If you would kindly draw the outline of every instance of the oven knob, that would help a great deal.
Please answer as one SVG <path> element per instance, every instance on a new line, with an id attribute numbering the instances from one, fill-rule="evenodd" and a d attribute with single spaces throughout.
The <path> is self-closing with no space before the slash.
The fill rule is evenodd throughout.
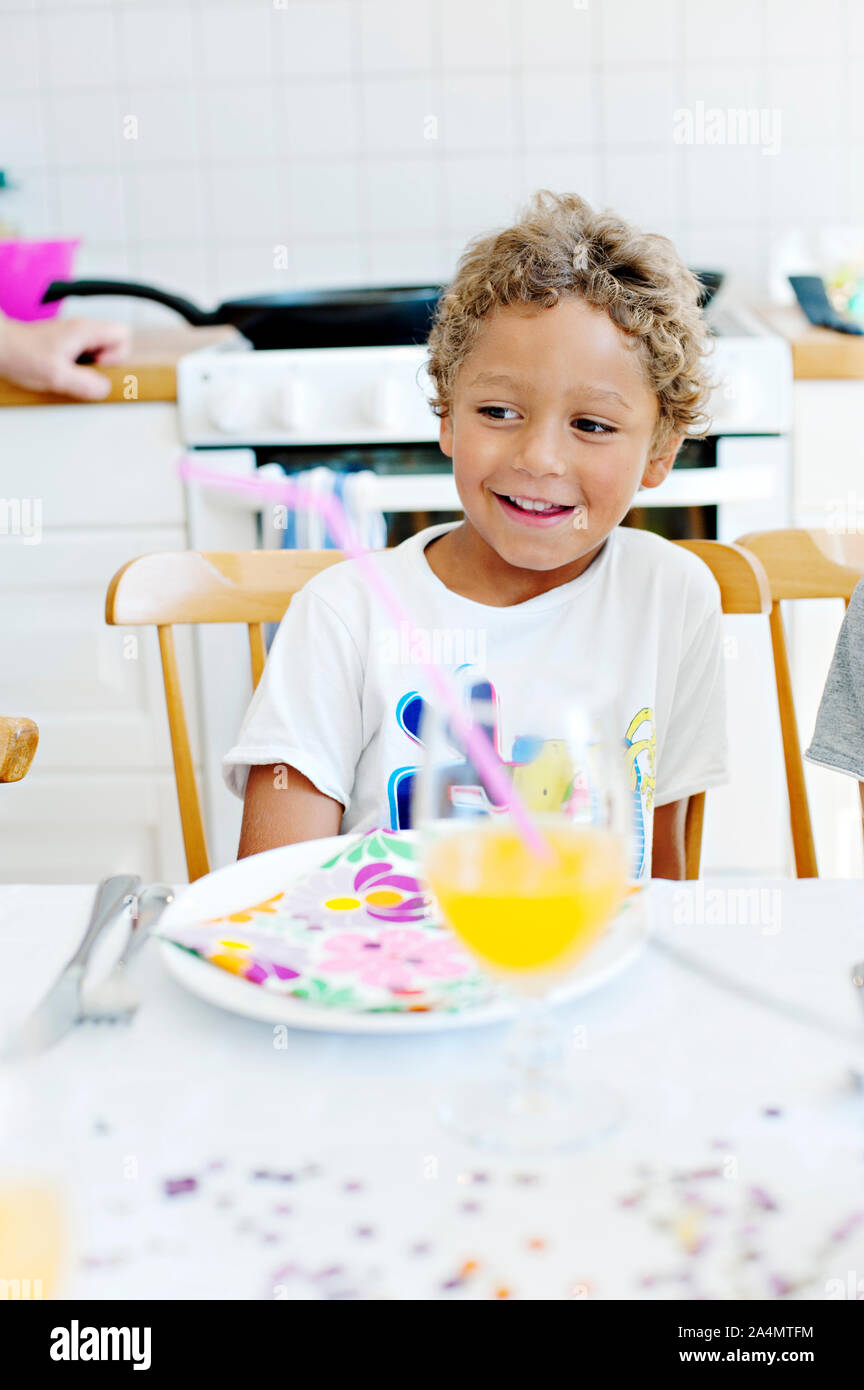
<path id="1" fill-rule="evenodd" d="M 372 383 L 366 396 L 364 413 L 369 423 L 382 429 L 392 429 L 397 426 L 402 416 L 402 404 L 401 384 L 396 378 L 384 378 Z"/>
<path id="2" fill-rule="evenodd" d="M 287 430 L 299 430 L 308 425 L 312 412 L 312 402 L 308 388 L 304 383 L 296 378 L 290 377 L 284 381 L 280 387 L 275 400 L 274 415 L 277 423 Z"/>
<path id="3" fill-rule="evenodd" d="M 236 381 L 223 384 L 215 384 L 208 393 L 207 404 L 209 419 L 219 432 L 230 435 L 238 435 L 253 429 L 256 418 L 256 406 L 254 393 L 248 386 Z"/>

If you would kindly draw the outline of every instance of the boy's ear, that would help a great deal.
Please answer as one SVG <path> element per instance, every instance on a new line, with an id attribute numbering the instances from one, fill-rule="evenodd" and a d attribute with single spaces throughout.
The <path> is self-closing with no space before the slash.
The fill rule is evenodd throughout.
<path id="1" fill-rule="evenodd" d="M 452 416 L 448 413 L 440 418 L 439 439 L 440 448 L 446 456 L 452 457 L 453 453 L 453 431 Z"/>
<path id="2" fill-rule="evenodd" d="M 672 469 L 675 459 L 683 441 L 683 436 L 677 435 L 671 437 L 664 446 L 661 452 L 651 457 L 648 462 L 644 471 L 641 482 L 642 487 L 653 488 L 662 483 Z"/>

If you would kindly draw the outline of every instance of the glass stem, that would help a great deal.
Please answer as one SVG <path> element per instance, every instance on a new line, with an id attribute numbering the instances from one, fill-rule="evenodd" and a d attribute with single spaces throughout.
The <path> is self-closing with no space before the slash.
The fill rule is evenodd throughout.
<path id="1" fill-rule="evenodd" d="M 521 999 L 518 1015 L 508 1038 L 507 1056 L 514 1093 L 526 1110 L 534 1109 L 549 1086 L 558 1076 L 563 1065 L 564 1051 L 560 1029 L 550 1015 L 545 998 L 530 997 Z"/>

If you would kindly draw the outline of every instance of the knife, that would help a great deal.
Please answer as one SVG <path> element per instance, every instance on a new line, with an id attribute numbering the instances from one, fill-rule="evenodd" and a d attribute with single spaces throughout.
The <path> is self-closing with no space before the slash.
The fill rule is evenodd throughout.
<path id="1" fill-rule="evenodd" d="M 655 936 L 649 938 L 650 946 L 683 968 L 696 974 L 719 988 L 788 1020 L 816 1030 L 841 1041 L 859 1051 L 864 1047 L 864 1032 L 834 1021 L 803 1006 L 788 1002 L 746 982 L 732 976 L 670 943 Z"/>
<path id="2" fill-rule="evenodd" d="M 126 979 L 126 967 L 150 937 L 167 908 L 174 899 L 174 889 L 166 884 L 151 884 L 135 897 L 132 907 L 132 924 L 122 951 L 115 961 L 110 973 L 92 992 L 82 989 L 82 1017 L 89 1021 L 130 1021 L 138 1007 L 138 998 Z"/>
<path id="3" fill-rule="evenodd" d="M 82 981 L 94 944 L 108 926 L 113 923 L 140 890 L 142 880 L 136 875 L 115 875 L 103 880 L 97 888 L 87 929 L 78 947 L 54 984 L 31 1016 L 13 1033 L 0 1055 L 5 1060 L 18 1060 L 48 1049 L 58 1041 L 78 1022 L 82 1011 L 80 994 Z"/>

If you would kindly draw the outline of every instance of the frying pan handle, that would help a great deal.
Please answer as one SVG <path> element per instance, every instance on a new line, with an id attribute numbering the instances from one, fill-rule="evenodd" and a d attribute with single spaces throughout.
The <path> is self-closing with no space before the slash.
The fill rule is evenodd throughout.
<path id="1" fill-rule="evenodd" d="M 138 298 L 162 304 L 178 313 L 191 324 L 197 327 L 208 326 L 227 322 L 218 311 L 210 312 L 204 311 L 183 297 L 166 292 L 150 286 L 129 282 L 110 280 L 51 281 L 42 298 L 42 303 L 52 303 L 67 297 L 88 297 L 108 295 Z"/>

